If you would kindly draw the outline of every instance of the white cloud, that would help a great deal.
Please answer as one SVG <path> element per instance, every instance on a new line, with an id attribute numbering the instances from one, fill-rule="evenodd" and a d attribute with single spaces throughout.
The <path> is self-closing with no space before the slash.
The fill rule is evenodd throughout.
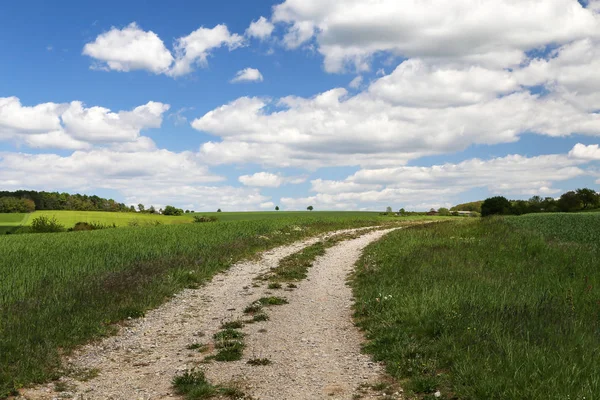
<path id="1" fill-rule="evenodd" d="M 23 106 L 18 98 L 14 97 L 0 98 L 0 140 L 10 140 L 36 148 L 89 149 L 92 144 L 108 144 L 118 142 L 138 142 L 141 130 L 161 127 L 163 113 L 169 109 L 169 105 L 157 102 L 149 102 L 130 111 L 113 112 L 106 108 L 95 106 L 87 108 L 80 101 L 74 101 L 70 103 L 46 103 L 33 106 Z"/>
<path id="2" fill-rule="evenodd" d="M 85 108 L 81 102 L 72 102 L 70 106 L 61 116 L 66 132 L 75 139 L 91 142 L 122 142 L 134 141 L 138 138 L 141 130 L 149 128 L 160 128 L 162 121 L 162 115 L 170 108 L 166 104 L 155 102 L 149 102 L 145 105 L 137 107 L 131 111 L 122 111 L 118 113 L 114 113 L 104 107 L 95 107 Z"/>
<path id="3" fill-rule="evenodd" d="M 300 184 L 305 182 L 307 178 L 306 176 L 290 176 L 286 177 L 279 174 L 275 174 L 266 172 L 260 172 L 250 175 L 243 175 L 238 178 L 239 182 L 240 182 L 246 186 L 257 187 L 268 187 L 275 188 L 280 186 L 284 184 Z"/>
<path id="4" fill-rule="evenodd" d="M 264 17 L 262 16 L 256 21 L 252 21 L 249 27 L 246 31 L 246 35 L 252 37 L 257 38 L 261 40 L 264 40 L 271 36 L 275 26 Z"/>
<path id="5" fill-rule="evenodd" d="M 224 46 L 232 50 L 243 45 L 243 37 L 237 34 L 230 33 L 226 25 L 221 24 L 211 28 L 201 27 L 188 35 L 175 40 L 173 53 L 166 48 L 163 42 L 154 32 L 143 30 L 134 22 L 122 29 L 113 27 L 109 31 L 99 35 L 94 41 L 86 44 L 82 52 L 98 61 L 92 68 L 106 70 L 126 71 L 139 70 L 147 70 L 156 74 L 165 74 L 175 77 L 181 76 L 192 72 L 195 66 L 205 67 L 212 50 Z"/>
<path id="6" fill-rule="evenodd" d="M 515 86 L 510 78 L 481 71 L 476 80 L 461 79 L 444 89 L 443 80 L 436 79 L 440 71 L 427 68 L 420 76 L 421 81 L 409 83 L 402 71 L 397 77 L 397 71 L 372 83 L 368 90 L 351 97 L 344 88 L 336 88 L 311 98 L 287 97 L 276 100 L 242 97 L 207 113 L 191 123 L 194 128 L 221 137 L 223 141 L 205 143 L 200 149 L 208 163 L 248 162 L 271 166 L 300 166 L 312 169 L 328 165 L 393 165 L 427 155 L 460 151 L 473 144 L 497 144 L 517 141 L 522 131 L 554 136 L 564 136 L 574 133 L 600 136 L 600 114 L 586 113 L 562 98 L 553 96 L 544 97 L 523 91 L 496 96 L 498 92 L 505 93 Z M 399 86 L 417 88 L 404 97 L 396 96 L 393 88 Z M 463 77 L 464 70 L 457 70 L 449 73 Z M 485 76 L 495 77 L 495 82 L 486 82 Z"/>
<path id="7" fill-rule="evenodd" d="M 207 60 L 211 50 L 225 46 L 232 50 L 237 48 L 243 45 L 243 37 L 237 34 L 230 33 L 226 25 L 220 24 L 211 29 L 203 27 L 198 29 L 187 36 L 177 39 L 175 46 L 175 62 L 168 74 L 172 76 L 180 76 L 191 72 L 194 65 L 198 65 L 204 68 L 207 64 Z"/>
<path id="8" fill-rule="evenodd" d="M 122 29 L 112 27 L 109 31 L 99 35 L 94 41 L 86 44 L 83 50 L 83 54 L 92 57 L 100 62 L 100 67 L 123 72 L 142 69 L 150 71 L 156 74 L 166 73 L 174 59 L 161 40 L 153 31 L 144 31 L 134 22 Z"/>
<path id="9" fill-rule="evenodd" d="M 318 50 L 324 57 L 325 69 L 330 72 L 341 72 L 349 65 L 358 71 L 368 69 L 372 56 L 379 52 L 387 52 L 408 58 L 422 58 L 440 60 L 450 59 L 464 63 L 498 67 L 517 66 L 525 57 L 525 51 L 554 43 L 562 44 L 598 33 L 598 20 L 592 12 L 583 8 L 575 0 L 558 0 L 545 2 L 536 0 L 458 0 L 450 2 L 444 0 L 399 2 L 395 0 L 343 0 L 332 2 L 316 0 L 288 0 L 274 7 L 272 20 L 289 26 L 283 42 L 290 48 L 295 48 L 315 37 L 318 46 Z"/>
<path id="10" fill-rule="evenodd" d="M 235 77 L 230 81 L 231 83 L 250 82 L 263 82 L 263 77 L 258 69 L 250 68 L 246 68 L 237 72 Z"/>
<path id="11" fill-rule="evenodd" d="M 212 174 L 199 162 L 194 154 L 190 152 L 176 153 L 164 150 L 129 152 L 106 149 L 87 151 L 76 151 L 67 157 L 54 154 L 1 153 L 0 160 L 2 179 L 18 181 L 19 185 L 31 187 L 46 187 L 57 184 L 64 188 L 80 189 L 91 188 L 105 188 L 125 190 L 132 187 L 142 187 L 167 186 L 219 181 L 223 179 Z"/>
<path id="12" fill-rule="evenodd" d="M 271 187 L 273 188 L 281 186 L 284 182 L 284 178 L 282 176 L 270 173 L 264 172 L 259 172 L 252 175 L 243 175 L 238 178 L 239 181 L 246 186 L 261 187 Z"/>
<path id="13" fill-rule="evenodd" d="M 596 71 L 600 70 L 600 40 L 594 40 L 588 38 L 564 45 L 552 52 L 549 59 L 539 58 L 530 61 L 526 67 L 514 73 L 521 84 L 530 86 L 537 85 L 545 85 L 547 89 L 555 95 L 565 99 L 579 108 L 586 111 L 600 110 L 600 76 Z"/>
<path id="14" fill-rule="evenodd" d="M 585 145 L 578 143 L 572 149 L 569 153 L 569 156 L 575 159 L 586 160 L 600 160 L 600 147 L 598 144 L 590 145 Z"/>
<path id="15" fill-rule="evenodd" d="M 363 77 L 359 75 L 360 76 L 357 76 L 350 82 L 348 86 L 351 88 L 356 89 L 358 89 L 361 85 L 363 81 Z"/>
<path id="16" fill-rule="evenodd" d="M 367 169 L 360 170 L 342 181 L 330 181 L 319 179 L 311 181 L 312 189 L 315 195 L 303 198 L 281 198 L 282 203 L 288 208 L 303 209 L 311 203 L 317 209 L 354 209 L 365 207 L 376 210 L 391 205 L 395 210 L 401 208 L 426 210 L 444 205 L 456 203 L 460 194 L 476 188 L 484 188 L 492 193 L 516 196 L 544 195 L 561 193 L 560 189 L 554 188 L 553 184 L 574 178 L 592 174 L 581 167 L 586 161 L 574 159 L 565 155 L 547 155 L 528 158 L 518 154 L 488 160 L 472 159 L 456 164 L 435 165 L 430 167 L 403 166 L 398 167 Z"/>
<path id="17" fill-rule="evenodd" d="M 272 201 L 268 201 L 270 202 L 265 202 L 260 204 L 260 208 L 263 209 L 274 209 L 275 205 Z"/>
<path id="18" fill-rule="evenodd" d="M 412 59 L 401 63 L 394 72 L 376 81 L 369 89 L 375 96 L 395 105 L 401 105 L 432 108 L 460 106 L 474 104 L 495 99 L 499 95 L 506 94 L 521 89 L 509 71 L 491 70 L 475 66 L 459 69 L 445 66 L 441 67 L 434 66 L 417 59 Z"/>

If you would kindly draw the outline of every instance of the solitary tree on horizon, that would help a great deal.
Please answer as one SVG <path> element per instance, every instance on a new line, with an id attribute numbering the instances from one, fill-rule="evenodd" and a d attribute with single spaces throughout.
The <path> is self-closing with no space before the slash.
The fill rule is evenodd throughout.
<path id="1" fill-rule="evenodd" d="M 279 211 L 280 208 L 278 207 L 280 206 L 276 206 L 275 209 L 277 211 Z"/>
<path id="2" fill-rule="evenodd" d="M 314 209 L 312 205 L 311 205 L 307 207 L 308 212 L 309 211 L 313 211 L 313 209 Z"/>

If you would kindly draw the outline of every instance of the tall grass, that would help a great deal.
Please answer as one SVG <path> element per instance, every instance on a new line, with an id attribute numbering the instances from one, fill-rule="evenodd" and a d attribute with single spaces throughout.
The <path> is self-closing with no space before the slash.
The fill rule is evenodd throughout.
<path id="1" fill-rule="evenodd" d="M 84 342 L 113 332 L 113 323 L 128 317 L 139 317 L 148 309 L 156 306 L 182 288 L 200 284 L 236 261 L 257 251 L 330 230 L 375 224 L 378 218 L 366 216 L 362 218 L 331 217 L 281 218 L 270 220 L 144 227 L 50 234 L 10 235 L 0 238 L 0 370 L 0 398 L 27 384 L 51 379 L 59 374 L 61 355 Z"/>
<path id="2" fill-rule="evenodd" d="M 366 349 L 378 359 L 386 362 L 388 371 L 402 382 L 407 389 L 425 398 L 433 398 L 432 394 L 439 389 L 445 399 L 593 399 L 600 393 L 600 277 L 598 270 L 600 246 L 573 242 L 566 244 L 556 239 L 561 237 L 580 238 L 578 234 L 558 233 L 564 229 L 569 230 L 569 222 L 543 231 L 554 232 L 552 241 L 532 230 L 525 220 L 519 222 L 520 230 L 510 221 L 493 219 L 489 220 L 434 224 L 395 232 L 369 247 L 357 266 L 354 287 L 357 300 L 356 319 L 369 338 Z M 597 235 L 600 225 L 587 224 L 588 234 Z"/>

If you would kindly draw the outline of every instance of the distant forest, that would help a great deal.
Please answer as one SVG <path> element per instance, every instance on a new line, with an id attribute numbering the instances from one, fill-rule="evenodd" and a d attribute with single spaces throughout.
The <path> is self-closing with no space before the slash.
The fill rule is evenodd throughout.
<path id="1" fill-rule="evenodd" d="M 33 211 L 30 205 L 27 210 L 9 210 L 9 208 L 20 207 L 32 202 L 35 206 L 35 210 L 63 210 L 86 211 L 136 212 L 134 208 L 118 202 L 112 199 L 106 199 L 95 195 L 91 196 L 85 195 L 53 192 L 17 190 L 12 192 L 6 191 L 0 191 L 0 212 L 29 212 Z"/>

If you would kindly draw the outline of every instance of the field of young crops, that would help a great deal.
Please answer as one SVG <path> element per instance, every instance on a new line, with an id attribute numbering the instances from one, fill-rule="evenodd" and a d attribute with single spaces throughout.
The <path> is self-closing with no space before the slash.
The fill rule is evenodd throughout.
<path id="1" fill-rule="evenodd" d="M 311 214 L 305 212 L 300 215 L 250 221 L 240 221 L 135 227 L 92 231 L 21 235 L 3 235 L 0 239 L 0 354 L 0 398 L 14 389 L 30 383 L 43 381 L 55 375 L 60 365 L 60 354 L 93 338 L 108 334 L 112 331 L 111 323 L 130 317 L 140 316 L 148 309 L 156 306 L 182 288 L 199 284 L 238 260 L 255 252 L 325 231 L 376 224 L 382 220 L 377 214 Z"/>
<path id="2" fill-rule="evenodd" d="M 433 394 L 439 390 L 442 399 L 593 399 L 600 393 L 600 241 L 599 214 L 547 214 L 516 217 L 459 221 L 421 226 L 394 232 L 368 248 L 358 264 L 354 282 L 357 321 L 366 330 L 369 341 L 367 349 L 376 359 L 385 361 L 389 372 L 403 383 L 405 389 L 420 398 L 434 398 Z"/>
<path id="3" fill-rule="evenodd" d="M 539 232 L 552 239 L 563 241 L 596 244 L 600 245 L 600 212 L 592 213 L 580 213 L 574 214 L 562 213 L 540 214 L 529 214 L 517 217 L 507 217 L 507 222 L 514 226 L 529 230 L 535 232 Z"/>

